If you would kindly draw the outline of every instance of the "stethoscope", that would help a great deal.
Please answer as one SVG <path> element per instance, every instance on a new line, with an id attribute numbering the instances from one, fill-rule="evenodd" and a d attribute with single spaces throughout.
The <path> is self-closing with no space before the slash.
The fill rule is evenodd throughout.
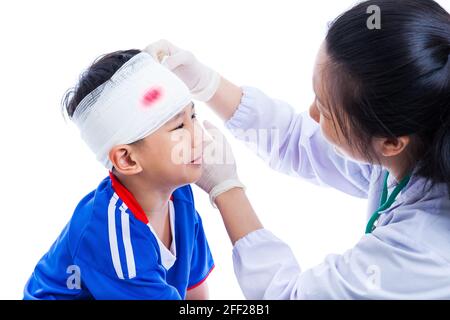
<path id="1" fill-rule="evenodd" d="M 380 201 L 380 206 L 373 214 L 369 220 L 366 227 L 365 233 L 370 234 L 376 227 L 375 223 L 377 222 L 380 216 L 380 212 L 387 209 L 391 206 L 402 189 L 406 186 L 410 179 L 410 175 L 405 176 L 394 189 L 388 199 L 388 188 L 387 184 L 389 175 L 389 172 L 386 172 L 383 188 Z"/>
<path id="2" fill-rule="evenodd" d="M 368 222 L 366 227 L 365 234 L 370 234 L 376 227 L 376 223 L 381 215 L 380 212 L 385 210 L 389 208 L 394 202 L 397 196 L 401 191 L 408 183 L 412 175 L 406 175 L 399 183 L 392 192 L 388 199 L 388 182 L 389 172 L 387 171 L 385 175 L 379 208 L 374 212 Z M 334 151 L 341 157 L 345 158 L 347 157 L 334 146 Z"/>

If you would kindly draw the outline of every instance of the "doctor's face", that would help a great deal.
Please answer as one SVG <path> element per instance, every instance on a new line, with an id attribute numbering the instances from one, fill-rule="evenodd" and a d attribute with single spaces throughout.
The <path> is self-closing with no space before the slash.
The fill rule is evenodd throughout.
<path id="1" fill-rule="evenodd" d="M 334 103 L 329 98 L 325 89 L 330 86 L 325 85 L 325 81 L 331 81 L 325 76 L 327 71 L 329 73 L 327 66 L 330 62 L 326 49 L 326 43 L 324 42 L 320 48 L 316 60 L 313 77 L 313 86 L 315 94 L 315 98 L 309 110 L 310 117 L 320 125 L 321 131 L 325 139 L 334 146 L 337 153 L 353 159 L 357 161 L 366 162 L 367 160 L 365 156 L 361 154 L 354 148 L 350 144 L 345 137 L 343 131 L 330 108 L 330 103 Z"/>

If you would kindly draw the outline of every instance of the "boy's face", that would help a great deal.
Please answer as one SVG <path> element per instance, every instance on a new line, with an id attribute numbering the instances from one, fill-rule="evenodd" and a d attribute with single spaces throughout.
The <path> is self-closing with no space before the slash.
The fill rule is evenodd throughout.
<path id="1" fill-rule="evenodd" d="M 136 160 L 142 168 L 141 174 L 147 179 L 158 186 L 171 188 L 195 182 L 200 178 L 202 172 L 203 138 L 203 131 L 196 118 L 195 110 L 192 102 L 177 115 L 170 120 L 159 129 L 145 138 L 133 145 Z"/>

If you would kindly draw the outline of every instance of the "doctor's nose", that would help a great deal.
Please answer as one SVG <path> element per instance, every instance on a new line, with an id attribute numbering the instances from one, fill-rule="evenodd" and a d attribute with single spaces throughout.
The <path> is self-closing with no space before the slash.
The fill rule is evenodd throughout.
<path id="1" fill-rule="evenodd" d="M 314 103 L 310 106 L 309 111 L 309 113 L 310 117 L 318 123 L 320 123 L 320 113 L 317 108 L 315 103 Z"/>

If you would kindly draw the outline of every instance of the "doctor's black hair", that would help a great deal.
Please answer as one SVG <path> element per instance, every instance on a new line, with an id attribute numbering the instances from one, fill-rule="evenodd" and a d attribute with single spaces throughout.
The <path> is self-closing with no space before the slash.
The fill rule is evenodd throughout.
<path id="1" fill-rule="evenodd" d="M 114 74 L 124 64 L 134 56 L 141 52 L 139 49 L 126 50 L 116 51 L 99 57 L 82 73 L 77 84 L 74 88 L 70 88 L 64 95 L 62 100 L 63 112 L 65 111 L 70 118 L 72 118 L 78 104 L 91 92 L 99 86 L 110 79 Z"/>
<path id="2" fill-rule="evenodd" d="M 325 44 L 330 63 L 325 68 L 324 75 L 326 81 L 321 81 L 333 119 L 343 132 L 345 139 L 354 147 L 374 162 L 375 154 L 371 148 L 372 137 L 388 137 L 394 139 L 401 136 L 410 136 L 411 142 L 408 149 L 411 161 L 410 165 L 416 174 L 432 181 L 432 185 L 436 183 L 447 183 L 450 192 L 450 14 L 433 0 L 370 0 L 358 4 L 331 23 L 326 37 Z M 379 6 L 381 19 L 380 29 L 370 29 L 367 24 L 370 15 L 367 8 L 372 5 Z"/>

